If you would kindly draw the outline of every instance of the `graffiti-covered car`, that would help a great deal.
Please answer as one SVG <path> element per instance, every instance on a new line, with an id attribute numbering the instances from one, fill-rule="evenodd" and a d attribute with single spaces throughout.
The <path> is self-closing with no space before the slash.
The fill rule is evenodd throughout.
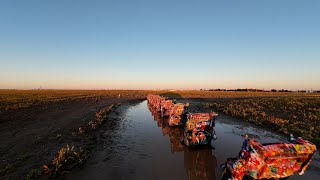
<path id="1" fill-rule="evenodd" d="M 148 94 L 147 96 L 147 100 L 149 104 L 153 104 L 155 100 L 155 99 L 159 97 L 159 95 L 152 94 Z"/>
<path id="2" fill-rule="evenodd" d="M 187 120 L 187 114 L 185 104 L 181 103 L 177 103 L 176 105 L 175 103 L 170 112 L 169 119 L 169 126 L 183 126 Z"/>
<path id="3" fill-rule="evenodd" d="M 186 123 L 184 134 L 182 138 L 183 143 L 188 146 L 199 145 L 203 145 L 210 144 L 212 139 L 212 138 L 216 138 L 215 131 L 214 132 L 215 121 L 218 114 L 217 114 L 213 112 L 211 113 L 190 113 L 188 120 Z"/>
<path id="4" fill-rule="evenodd" d="M 161 104 L 164 100 L 165 102 L 165 98 L 161 96 L 157 95 L 156 95 L 151 94 L 147 96 L 147 98 L 148 104 L 149 104 L 155 109 L 156 109 L 157 112 L 161 111 Z"/>
<path id="5" fill-rule="evenodd" d="M 316 146 L 310 142 L 302 139 L 303 138 L 297 138 L 295 142 L 291 143 L 282 143 L 262 144 L 252 139 L 249 142 L 250 148 L 249 152 L 245 151 L 240 152 L 239 157 L 233 158 L 228 159 L 224 166 L 224 171 L 222 179 L 230 179 L 240 180 L 247 177 L 257 179 L 269 179 L 273 178 L 275 179 L 286 178 L 295 174 L 302 175 L 307 168 L 312 158 L 316 151 Z"/>
<path id="6" fill-rule="evenodd" d="M 161 112 L 161 108 L 162 102 L 164 102 L 166 100 L 165 97 L 159 96 L 157 99 L 157 100 L 154 106 L 157 112 Z"/>
<path id="7" fill-rule="evenodd" d="M 161 115 L 164 117 L 168 117 L 170 114 L 171 109 L 173 108 L 174 104 L 172 100 L 164 100 L 166 101 L 162 101 L 161 104 Z"/>

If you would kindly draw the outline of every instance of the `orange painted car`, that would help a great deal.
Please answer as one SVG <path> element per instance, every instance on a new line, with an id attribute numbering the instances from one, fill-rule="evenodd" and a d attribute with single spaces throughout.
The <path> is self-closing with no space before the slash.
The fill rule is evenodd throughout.
<path id="1" fill-rule="evenodd" d="M 316 151 L 316 146 L 310 142 L 302 139 L 303 138 L 297 138 L 295 143 L 282 143 L 262 144 L 254 140 L 249 140 L 250 152 L 245 151 L 237 158 L 232 158 L 227 160 L 224 167 L 223 179 L 230 179 L 240 180 L 244 178 L 249 177 L 256 179 L 267 179 L 276 178 L 274 179 L 286 178 L 295 174 L 302 175 L 307 168 L 312 158 Z"/>

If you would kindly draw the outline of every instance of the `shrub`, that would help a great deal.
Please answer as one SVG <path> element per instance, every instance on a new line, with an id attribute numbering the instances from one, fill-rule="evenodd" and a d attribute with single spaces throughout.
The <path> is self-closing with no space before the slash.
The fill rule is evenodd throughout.
<path id="1" fill-rule="evenodd" d="M 52 165 L 53 163 L 53 173 L 52 171 L 50 177 L 55 177 L 57 176 L 65 170 L 67 170 L 71 169 L 75 166 L 80 165 L 78 166 L 82 166 L 85 161 L 86 161 L 87 157 L 87 153 L 85 150 L 81 149 L 80 148 L 77 152 L 74 147 L 75 146 L 70 147 L 67 145 L 68 146 L 64 147 L 61 149 L 53 160 Z"/>

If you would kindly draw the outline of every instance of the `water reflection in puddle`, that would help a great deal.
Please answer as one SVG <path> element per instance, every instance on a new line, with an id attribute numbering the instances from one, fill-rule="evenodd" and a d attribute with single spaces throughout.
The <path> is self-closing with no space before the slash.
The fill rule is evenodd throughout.
<path id="1" fill-rule="evenodd" d="M 227 158 L 233 157 L 237 155 L 241 147 L 243 140 L 242 135 L 247 133 L 256 139 L 262 142 L 271 142 L 284 141 L 284 138 L 275 134 L 255 127 L 251 127 L 244 123 L 239 121 L 235 121 L 231 118 L 223 115 L 219 115 L 215 129 L 218 136 L 217 140 L 211 143 L 212 147 L 192 148 L 186 147 L 179 141 L 183 133 L 183 128 L 172 128 L 167 125 L 167 121 L 156 114 L 152 114 L 148 109 L 147 100 L 134 106 L 127 107 L 123 106 L 122 108 L 127 108 L 122 115 L 117 114 L 99 130 L 98 148 L 92 154 L 88 163 L 83 170 L 68 175 L 66 179 L 167 179 L 221 179 L 222 172 L 219 165 L 225 162 Z M 292 179 L 319 179 L 319 175 L 315 174 L 309 174 L 307 170 L 306 176 L 300 176 L 292 177 Z"/>

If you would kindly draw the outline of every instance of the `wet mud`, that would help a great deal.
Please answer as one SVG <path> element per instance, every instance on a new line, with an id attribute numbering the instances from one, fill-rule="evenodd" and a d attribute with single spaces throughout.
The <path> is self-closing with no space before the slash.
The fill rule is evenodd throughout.
<path id="1" fill-rule="evenodd" d="M 156 113 L 149 110 L 147 100 L 139 103 L 130 103 L 122 105 L 109 115 L 109 120 L 97 131 L 97 146 L 93 151 L 87 163 L 83 169 L 76 170 L 66 176 L 66 179 L 162 179 L 213 179 L 221 179 L 222 171 L 220 167 L 229 157 L 236 157 L 240 150 L 243 140 L 242 135 L 247 133 L 251 137 L 264 143 L 269 143 L 282 141 L 286 141 L 285 137 L 270 131 L 222 114 L 219 115 L 216 121 L 215 130 L 219 139 L 211 142 L 211 146 L 205 146 L 197 148 L 190 148 L 181 143 L 180 138 L 183 133 L 183 128 L 173 127 L 169 127 L 166 118 L 162 118 Z M 306 172 L 304 176 L 294 176 L 289 178 L 296 180 L 303 179 L 320 180 L 320 164 L 319 155 L 317 154 Z M 202 110 L 196 103 L 191 103 L 190 110 L 196 112 Z"/>

